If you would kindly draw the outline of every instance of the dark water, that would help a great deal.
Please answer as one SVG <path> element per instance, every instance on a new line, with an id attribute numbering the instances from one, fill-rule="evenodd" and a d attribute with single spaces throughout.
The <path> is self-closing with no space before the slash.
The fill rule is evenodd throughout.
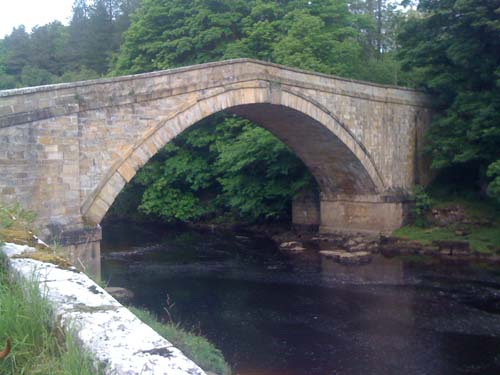
<path id="1" fill-rule="evenodd" d="M 474 266 L 463 266 L 380 257 L 367 266 L 344 266 L 323 259 L 313 250 L 294 255 L 280 252 L 270 240 L 233 234 L 223 234 L 116 223 L 104 225 L 103 258 L 103 277 L 112 286 L 124 286 L 136 292 L 134 304 L 147 307 L 162 316 L 167 296 L 176 304 L 170 310 L 176 321 L 203 334 L 220 348 L 236 374 L 249 375 L 411 374 L 500 374 L 500 272 Z M 135 251 L 124 258 L 124 252 Z"/>

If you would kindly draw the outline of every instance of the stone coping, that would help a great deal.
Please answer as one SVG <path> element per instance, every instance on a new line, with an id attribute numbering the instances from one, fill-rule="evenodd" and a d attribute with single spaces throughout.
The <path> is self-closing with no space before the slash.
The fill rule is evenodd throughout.
<path id="1" fill-rule="evenodd" d="M 41 293 L 47 298 L 53 309 L 54 324 L 60 324 L 62 329 L 75 335 L 78 343 L 94 360 L 95 366 L 103 370 L 105 375 L 206 375 L 205 372 L 169 342 L 140 320 L 87 276 L 73 269 L 63 269 L 55 265 L 26 258 L 12 258 L 25 252 L 33 252 L 35 248 L 9 243 L 5 243 L 1 250 L 8 258 L 9 273 L 21 279 L 38 281 Z"/>
<path id="2" fill-rule="evenodd" d="M 70 88 L 100 84 L 120 82 L 132 80 L 156 77 L 195 70 L 235 64 L 248 63 L 287 70 L 292 72 L 321 77 L 346 82 L 386 89 L 392 89 L 411 92 L 420 93 L 424 95 L 424 91 L 397 85 L 382 84 L 366 81 L 353 79 L 322 73 L 282 65 L 250 58 L 239 58 L 205 63 L 168 69 L 164 70 L 135 74 L 106 78 L 101 78 L 90 80 L 30 87 L 20 88 L 16 89 L 0 90 L 0 97 L 5 96 L 20 95 L 45 91 Z"/>

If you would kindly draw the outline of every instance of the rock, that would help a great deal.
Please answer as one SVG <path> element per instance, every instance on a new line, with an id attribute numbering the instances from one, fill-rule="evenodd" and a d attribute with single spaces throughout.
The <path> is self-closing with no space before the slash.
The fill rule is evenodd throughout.
<path id="1" fill-rule="evenodd" d="M 368 252 L 364 251 L 359 251 L 355 252 L 343 254 L 339 257 L 339 262 L 343 264 L 355 265 L 356 264 L 363 264 L 371 262 L 372 258 L 372 254 Z"/>
<path id="2" fill-rule="evenodd" d="M 383 255 L 391 256 L 398 255 L 407 255 L 418 254 L 424 249 L 424 245 L 416 241 L 413 241 L 402 238 L 394 237 L 383 237 L 380 244 L 380 250 Z"/>
<path id="3" fill-rule="evenodd" d="M 471 253 L 470 245 L 468 241 L 448 240 L 436 240 L 432 243 L 438 247 L 440 254 L 457 255 L 467 255 Z"/>
<path id="4" fill-rule="evenodd" d="M 430 221 L 434 224 L 440 226 L 449 226 L 453 224 L 464 223 L 469 219 L 466 217 L 464 208 L 460 206 L 451 206 L 453 207 L 448 207 L 436 209 L 431 210 L 431 216 Z"/>
<path id="5" fill-rule="evenodd" d="M 372 258 L 372 254 L 365 251 L 349 252 L 342 250 L 327 250 L 323 251 L 320 251 L 320 254 L 328 258 L 338 262 L 342 264 L 350 265 L 363 264 L 371 262 Z"/>
<path id="6" fill-rule="evenodd" d="M 305 250 L 305 248 L 301 242 L 295 241 L 291 241 L 289 242 L 284 242 L 279 245 L 280 249 L 285 250 L 292 252 L 300 252 Z"/>
<path id="7" fill-rule="evenodd" d="M 321 255 L 326 257 L 327 258 L 335 260 L 338 260 L 343 253 L 347 253 L 346 251 L 342 250 L 324 250 L 320 251 L 320 253 Z"/>
<path id="8" fill-rule="evenodd" d="M 299 247 L 303 247 L 301 242 L 295 241 L 292 241 L 288 242 L 284 242 L 279 245 L 280 248 L 283 249 L 290 249 Z"/>
<path id="9" fill-rule="evenodd" d="M 122 303 L 126 303 L 133 299 L 135 294 L 131 291 L 125 288 L 119 287 L 106 287 L 105 290 L 107 292 L 117 300 Z"/>
<path id="10" fill-rule="evenodd" d="M 365 251 L 367 248 L 367 244 L 361 243 L 357 244 L 353 246 L 351 246 L 347 249 L 351 252 L 361 251 Z"/>

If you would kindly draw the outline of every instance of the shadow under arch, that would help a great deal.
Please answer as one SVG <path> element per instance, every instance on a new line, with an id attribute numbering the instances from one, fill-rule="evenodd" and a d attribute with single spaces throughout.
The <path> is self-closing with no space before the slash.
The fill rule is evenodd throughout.
<path id="1" fill-rule="evenodd" d="M 164 146 L 183 131 L 205 118 L 220 111 L 230 111 L 254 122 L 269 130 L 292 149 L 304 162 L 318 183 L 322 197 L 326 198 L 341 195 L 359 195 L 376 194 L 384 190 L 384 184 L 372 158 L 362 144 L 353 136 L 336 116 L 314 101 L 304 96 L 285 90 L 263 81 L 248 87 L 228 88 L 223 92 L 203 99 L 183 104 L 179 110 L 144 133 L 140 139 L 126 151 L 112 167 L 82 205 L 81 212 L 85 221 L 90 224 L 99 224 L 126 183 L 130 181 L 141 167 Z"/>

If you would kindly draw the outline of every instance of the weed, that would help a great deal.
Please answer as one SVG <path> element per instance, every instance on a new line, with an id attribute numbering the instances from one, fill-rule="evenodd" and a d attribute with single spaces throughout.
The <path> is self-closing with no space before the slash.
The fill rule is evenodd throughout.
<path id="1" fill-rule="evenodd" d="M 207 371 L 211 371 L 217 374 L 224 375 L 231 375 L 230 366 L 226 363 L 222 354 L 216 347 L 205 338 L 201 336 L 185 330 L 178 324 L 171 322 L 161 323 L 156 315 L 146 310 L 133 307 L 128 308 L 140 319 L 146 324 L 153 328 L 156 332 L 169 341 L 202 368 Z M 173 305 L 169 301 L 170 305 L 165 310 L 169 310 Z"/>

